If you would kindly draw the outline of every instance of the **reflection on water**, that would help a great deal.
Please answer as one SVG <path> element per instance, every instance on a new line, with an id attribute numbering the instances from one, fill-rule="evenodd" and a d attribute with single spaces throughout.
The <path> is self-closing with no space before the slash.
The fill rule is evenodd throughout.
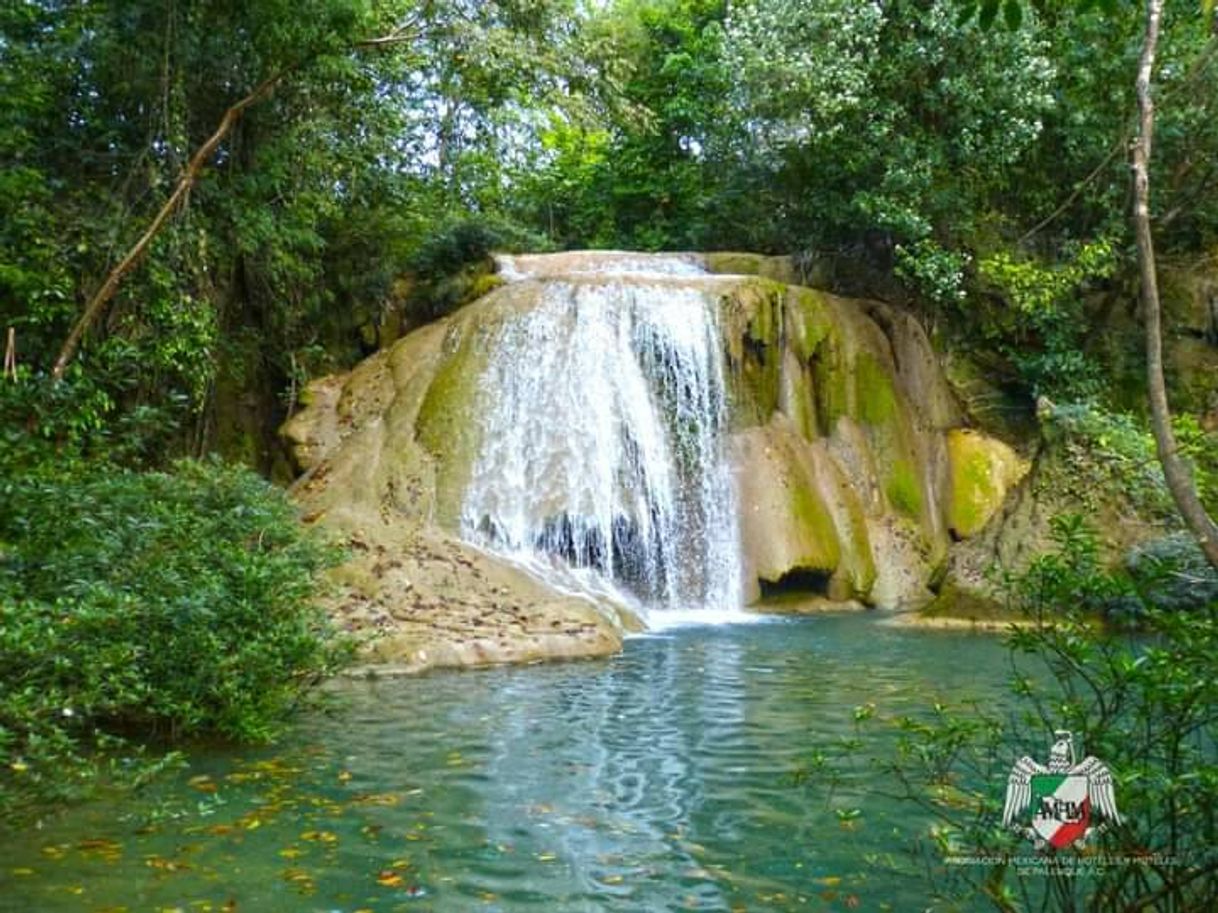
<path id="1" fill-rule="evenodd" d="M 937 698 L 990 700 L 1001 694 L 1002 647 L 993 639 L 961 634 L 910 632 L 878 626 L 872 617 L 845 616 L 718 627 L 691 627 L 630 641 L 623 656 L 600 662 L 463 672 L 340 687 L 338 709 L 308 718 L 277 750 L 196 756 L 189 771 L 120 807 L 99 803 L 79 808 L 34 833 L 5 837 L 0 858 L 0 909 L 7 911 L 149 910 L 326 911 L 738 911 L 922 909 L 931 890 L 900 852 L 927 823 L 911 808 L 894 805 L 847 783 L 832 802 L 864 810 L 858 822 L 846 829 L 821 794 L 793 784 L 791 776 L 823 742 L 854 733 L 853 708 L 873 702 L 879 717 L 922 712 Z M 878 738 L 859 748 L 862 755 L 884 752 Z"/>

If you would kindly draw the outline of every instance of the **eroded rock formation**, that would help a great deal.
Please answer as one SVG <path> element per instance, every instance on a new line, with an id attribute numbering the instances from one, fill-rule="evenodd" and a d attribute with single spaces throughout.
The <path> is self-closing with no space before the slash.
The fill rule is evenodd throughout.
<path id="1" fill-rule="evenodd" d="M 503 259 L 502 285 L 454 314 L 410 334 L 344 375 L 321 379 L 308 387 L 306 405 L 283 429 L 305 474 L 295 489 L 308 519 L 340 532 L 354 547 L 353 559 L 339 572 L 336 611 L 353 629 L 378 631 L 369 654 L 411 668 L 612 652 L 651 604 L 656 611 L 697 598 L 761 604 L 821 598 L 895 608 L 923 602 L 952 542 L 983 529 L 1026 468 L 1008 446 L 967 428 L 924 333 L 913 317 L 880 303 L 845 299 L 780 281 L 796 279 L 788 261 L 745 254 L 653 255 L 579 253 Z M 598 437 L 596 449 L 575 459 L 519 397 L 532 395 L 546 422 Z M 502 390 L 540 365 L 555 375 L 545 394 Z M 502 459 L 514 465 L 487 485 L 488 461 L 519 428 L 532 429 Z M 734 480 L 727 491 L 714 487 L 720 452 Z M 725 542 L 737 553 L 731 575 L 719 572 Z M 711 586 L 690 589 L 689 575 L 725 577 Z M 590 577 L 607 579 L 605 588 L 583 586 Z M 601 472 L 599 483 L 567 477 Z M 493 497 L 516 484 L 518 498 Z M 718 501 L 731 505 L 731 517 L 715 511 Z M 547 360 L 553 346 L 570 353 Z M 598 371 L 594 387 L 581 372 Z"/>

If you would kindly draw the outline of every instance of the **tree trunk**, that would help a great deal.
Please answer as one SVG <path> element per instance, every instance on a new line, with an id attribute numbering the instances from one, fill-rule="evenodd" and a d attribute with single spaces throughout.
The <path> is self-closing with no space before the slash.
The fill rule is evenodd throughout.
<path id="1" fill-rule="evenodd" d="M 1147 377 L 1152 426 L 1159 458 L 1169 490 L 1187 526 L 1196 537 L 1208 562 L 1218 570 L 1218 526 L 1208 514 L 1201 502 L 1188 465 L 1181 457 L 1172 427 L 1163 368 L 1162 343 L 1162 320 L 1149 207 L 1149 165 L 1151 158 L 1154 117 L 1151 84 L 1164 0 L 1147 0 L 1147 20 L 1137 77 L 1138 129 L 1132 148 L 1132 164 L 1134 180 L 1134 222 L 1146 337 Z"/>

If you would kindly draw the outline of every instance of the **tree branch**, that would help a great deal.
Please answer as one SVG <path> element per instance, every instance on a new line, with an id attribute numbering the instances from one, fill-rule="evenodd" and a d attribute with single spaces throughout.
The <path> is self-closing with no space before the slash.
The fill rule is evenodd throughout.
<path id="1" fill-rule="evenodd" d="M 214 132 L 193 154 L 170 195 L 136 243 L 110 272 L 84 308 L 65 339 L 52 369 L 53 379 L 62 379 L 68 365 L 77 352 L 86 333 L 101 317 L 124 279 L 143 258 L 153 241 L 171 217 L 181 206 L 219 146 L 240 120 L 246 110 L 270 96 L 288 75 L 315 59 L 314 55 L 283 68 L 267 78 L 248 94 L 226 110 Z M 382 48 L 407 42 L 418 36 L 417 30 L 402 27 L 384 36 L 357 42 L 351 46 L 356 50 Z"/>

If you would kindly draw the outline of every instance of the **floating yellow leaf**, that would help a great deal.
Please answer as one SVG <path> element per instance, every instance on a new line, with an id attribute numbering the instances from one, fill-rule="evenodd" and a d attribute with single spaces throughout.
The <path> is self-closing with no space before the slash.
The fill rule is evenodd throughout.
<path id="1" fill-rule="evenodd" d="M 35 874 L 35 870 L 30 868 L 15 868 L 10 870 L 10 873 L 15 876 L 31 876 Z"/>
<path id="2" fill-rule="evenodd" d="M 552 852 L 543 852 L 536 854 L 536 858 L 542 862 L 551 862 L 556 860 L 556 854 Z"/>
<path id="3" fill-rule="evenodd" d="M 357 796 L 351 800 L 351 805 L 390 807 L 398 805 L 402 798 L 399 794 L 393 793 L 383 793 L 379 794 L 365 794 Z"/>
<path id="4" fill-rule="evenodd" d="M 376 880 L 379 885 L 386 887 L 397 887 L 402 885 L 403 881 L 402 877 L 398 873 L 391 870 L 386 870 L 379 873 Z"/>
<path id="5" fill-rule="evenodd" d="M 335 833 L 327 831 L 307 831 L 300 835 L 303 840 L 314 842 L 318 842 L 330 845 L 336 844 L 339 839 Z"/>
<path id="6" fill-rule="evenodd" d="M 144 857 L 145 865 L 149 867 L 162 871 L 173 872 L 185 870 L 190 868 L 190 864 L 154 855 Z"/>

